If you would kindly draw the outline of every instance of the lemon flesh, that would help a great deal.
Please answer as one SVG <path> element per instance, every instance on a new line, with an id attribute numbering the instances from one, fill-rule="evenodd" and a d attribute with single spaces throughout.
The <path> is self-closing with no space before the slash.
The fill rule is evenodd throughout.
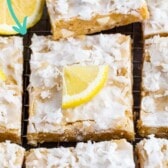
<path id="1" fill-rule="evenodd" d="M 63 72 L 63 91 L 62 104 L 62 108 L 72 108 L 78 106 L 91 100 L 94 96 L 98 94 L 101 89 L 103 88 L 108 77 L 108 67 L 107 65 L 95 66 L 90 66 L 72 65 L 74 66 L 70 66 L 64 67 Z"/>
<path id="2" fill-rule="evenodd" d="M 40 19 L 42 15 L 44 3 L 44 0 L 11 0 L 12 7 L 17 18 L 22 25 L 24 19 L 26 16 L 28 17 L 27 22 L 27 28 L 29 28 L 35 25 Z M 8 8 L 7 1 L 5 0 L 0 0 L 0 8 L 1 6 L 0 13 L 0 34 L 4 35 L 8 35 L 17 34 L 17 32 L 13 30 L 12 26 L 17 26 L 10 13 Z"/>
<path id="3" fill-rule="evenodd" d="M 2 70 L 0 70 L 0 81 L 5 81 L 6 80 L 6 76 Z"/>

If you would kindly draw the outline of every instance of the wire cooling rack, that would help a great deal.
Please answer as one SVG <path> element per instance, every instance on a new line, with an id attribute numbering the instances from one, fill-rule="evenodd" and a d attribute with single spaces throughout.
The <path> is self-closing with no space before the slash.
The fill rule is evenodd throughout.
<path id="1" fill-rule="evenodd" d="M 133 108 L 134 114 L 134 118 L 135 126 L 136 128 L 136 122 L 139 117 L 140 103 L 140 95 L 141 73 L 142 65 L 143 47 L 142 28 L 141 23 L 135 23 L 127 26 L 120 27 L 110 30 L 102 32 L 103 33 L 121 33 L 126 35 L 130 35 L 132 39 L 132 43 L 133 63 L 133 88 L 134 104 Z M 47 35 L 51 34 L 50 30 L 51 30 L 49 19 L 46 8 L 45 6 L 44 11 L 42 18 L 38 24 L 34 27 L 30 29 L 29 29 L 28 33 L 24 36 L 24 61 L 23 82 L 23 106 L 22 127 L 22 146 L 28 149 L 32 148 L 32 146 L 27 145 L 26 132 L 27 132 L 28 116 L 29 102 L 27 88 L 29 84 L 30 68 L 29 62 L 31 53 L 31 51 L 29 47 L 31 43 L 31 38 L 34 33 L 38 34 L 39 35 Z M 40 144 L 36 147 L 47 147 L 47 148 L 60 146 L 73 146 L 76 144 L 74 143 L 43 143 L 45 144 Z M 136 139 L 134 142 L 130 142 L 135 146 L 135 143 L 139 141 L 141 139 L 136 133 Z"/>

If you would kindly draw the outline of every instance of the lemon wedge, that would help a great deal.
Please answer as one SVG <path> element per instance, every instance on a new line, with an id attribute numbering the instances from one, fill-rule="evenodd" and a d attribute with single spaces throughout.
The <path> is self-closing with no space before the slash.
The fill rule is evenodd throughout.
<path id="1" fill-rule="evenodd" d="M 103 88 L 108 77 L 108 69 L 109 69 L 107 65 L 95 66 L 85 66 L 77 65 L 74 65 L 70 66 L 64 67 L 63 72 L 63 89 L 62 104 L 62 108 L 72 108 L 80 105 L 89 101 Z"/>
<path id="2" fill-rule="evenodd" d="M 44 3 L 44 0 L 11 0 L 11 4 L 17 18 L 20 23 L 22 24 L 25 17 L 27 16 L 27 26 L 25 27 L 29 28 L 35 25 L 40 19 L 42 15 Z M 7 3 L 7 0 L 0 0 L 0 34 L 6 35 L 17 34 L 17 32 L 12 28 L 13 26 L 17 26 L 9 11 Z"/>
<path id="3" fill-rule="evenodd" d="M 1 81 L 5 81 L 6 80 L 6 76 L 2 70 L 0 70 L 0 79 Z"/>

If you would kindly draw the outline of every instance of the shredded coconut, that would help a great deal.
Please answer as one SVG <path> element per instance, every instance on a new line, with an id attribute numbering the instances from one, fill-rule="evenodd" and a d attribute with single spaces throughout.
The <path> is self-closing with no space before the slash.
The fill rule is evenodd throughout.
<path id="1" fill-rule="evenodd" d="M 107 1 L 101 0 L 73 0 L 69 1 L 65 0 L 47 0 L 47 4 L 48 10 L 50 13 L 52 17 L 52 20 L 63 19 L 69 19 L 74 17 L 78 17 L 82 19 L 88 20 L 96 14 L 106 14 L 116 12 L 114 13 L 128 14 L 132 14 L 141 18 L 141 17 L 138 12 L 138 9 L 147 4 L 146 3 L 144 0 L 133 1 L 129 0 L 105 0 Z"/>
<path id="2" fill-rule="evenodd" d="M 20 145 L 13 144 L 8 141 L 7 141 L 3 143 L 0 143 L 0 162 L 1 168 L 22 168 L 23 161 L 24 159 L 24 155 L 25 149 L 19 146 Z"/>
<path id="3" fill-rule="evenodd" d="M 168 27 L 168 23 L 164 20 L 168 20 L 168 4 L 166 0 L 147 0 L 147 4 L 149 9 L 150 16 L 148 20 L 144 21 L 144 35 L 147 36 L 155 34 L 163 33 L 167 33 Z"/>
<path id="4" fill-rule="evenodd" d="M 26 159 L 26 167 L 28 168 L 32 168 L 33 166 L 40 167 L 50 167 L 54 166 L 59 167 L 85 167 L 90 168 L 94 167 L 99 168 L 110 167 L 121 168 L 125 167 L 126 168 L 134 168 L 135 166 L 133 158 L 133 147 L 125 140 L 119 140 L 114 142 L 112 141 L 108 141 L 96 143 L 92 144 L 91 142 L 85 143 L 78 143 L 76 147 L 77 148 L 66 148 L 60 147 L 62 148 L 44 149 L 46 148 L 35 149 L 31 150 Z"/>
<path id="5" fill-rule="evenodd" d="M 52 41 L 50 36 L 38 36 L 34 35 L 32 39 L 32 43 L 31 47 L 32 51 L 31 62 L 30 91 L 30 97 L 34 100 L 30 106 L 33 106 L 33 114 L 29 119 L 29 125 L 28 130 L 30 133 L 35 131 L 38 132 L 44 132 L 44 130 L 48 132 L 54 132 L 55 129 L 63 132 L 67 123 L 74 123 L 80 121 L 93 121 L 95 124 L 95 129 L 100 130 L 104 130 L 109 129 L 121 124 L 119 121 L 122 121 L 127 124 L 129 123 L 133 132 L 133 122 L 126 114 L 132 115 L 132 96 L 131 89 L 132 91 L 131 70 L 131 60 L 130 37 L 119 34 L 111 35 L 102 35 L 88 36 L 83 39 L 68 38 L 67 40 Z M 62 91 L 62 78 L 62 71 L 61 67 L 74 64 L 87 65 L 101 65 L 108 64 L 110 68 L 108 80 L 104 88 L 89 102 L 75 108 L 65 110 L 61 109 Z M 50 97 L 45 98 L 46 95 L 44 91 L 47 91 L 50 90 Z M 45 99 L 38 99 L 39 94 Z M 126 69 L 125 73 L 122 74 L 122 69 Z M 59 90 L 55 87 L 60 86 Z M 122 125 L 120 128 L 125 129 Z M 59 68 L 59 71 L 54 71 Z M 39 91 L 40 87 L 43 90 Z M 36 81 L 43 81 L 40 83 Z M 36 129 L 32 127 L 35 125 Z"/>
<path id="6" fill-rule="evenodd" d="M 141 142 L 137 144 L 137 147 L 139 151 L 140 155 L 140 157 L 142 157 L 141 167 L 150 167 L 167 167 L 168 157 L 168 140 L 165 139 L 155 138 L 152 136 L 150 136 L 150 139 L 145 139 L 141 141 Z"/>

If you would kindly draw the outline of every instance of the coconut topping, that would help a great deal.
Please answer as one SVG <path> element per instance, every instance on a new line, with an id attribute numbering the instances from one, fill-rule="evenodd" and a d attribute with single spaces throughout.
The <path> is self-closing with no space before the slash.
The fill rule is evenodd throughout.
<path id="1" fill-rule="evenodd" d="M 147 40 L 145 40 L 145 58 L 143 66 L 143 73 L 142 82 L 143 90 L 148 93 L 148 95 L 143 97 L 142 99 L 141 108 L 143 112 L 141 116 L 141 118 L 143 122 L 143 124 L 150 126 L 167 126 L 168 120 L 167 118 L 168 116 L 167 106 L 168 102 L 168 73 L 167 69 L 168 65 L 168 50 L 167 52 L 168 44 L 168 38 L 164 37 L 154 36 L 154 37 Z"/>
<path id="2" fill-rule="evenodd" d="M 14 144 L 12 144 L 8 141 L 7 141 L 3 143 L 0 143 L 0 164 L 1 168 L 22 168 L 23 161 L 24 159 L 24 155 L 25 149 L 18 145 Z"/>
<path id="3" fill-rule="evenodd" d="M 22 79 L 23 63 L 22 59 L 23 61 L 22 55 L 23 49 L 22 38 L 20 37 L 0 37 L 0 68 L 6 76 L 7 78 L 8 83 L 13 84 L 18 86 L 19 90 L 22 90 Z M 0 82 L 1 84 L 1 79 Z"/>
<path id="4" fill-rule="evenodd" d="M 26 166 L 27 168 L 38 167 L 71 167 L 85 167 L 89 168 L 93 167 L 100 168 L 108 167 L 123 168 L 123 167 L 128 168 L 134 168 L 135 166 L 133 159 L 133 149 L 131 145 L 125 140 L 119 140 L 117 141 L 107 141 L 103 142 L 95 143 L 92 144 L 91 142 L 85 143 L 78 143 L 76 147 L 77 148 L 62 148 L 64 147 L 58 148 L 48 149 L 42 148 L 30 150 L 30 151 L 27 156 L 26 161 Z"/>
<path id="5" fill-rule="evenodd" d="M 112 128 L 116 126 L 119 119 L 131 124 L 130 126 L 133 130 L 133 124 L 127 114 L 132 115 L 132 101 L 131 84 L 132 86 L 131 77 L 131 60 L 130 37 L 118 34 L 114 35 L 101 35 L 89 36 L 79 39 L 70 38 L 66 40 L 55 41 L 51 40 L 51 37 L 38 36 L 34 35 L 32 39 L 32 43 L 31 47 L 32 51 L 31 62 L 31 71 L 29 91 L 33 103 L 29 105 L 32 107 L 33 112 L 29 119 L 29 132 L 55 132 L 59 127 L 59 131 L 63 132 L 64 127 L 62 126 L 70 123 L 74 123 L 78 121 L 93 121 L 97 130 L 100 130 Z M 89 102 L 72 109 L 63 110 L 61 109 L 62 91 L 62 67 L 73 64 L 88 65 L 99 65 L 108 64 L 110 68 L 108 80 L 105 87 Z"/>
<path id="6" fill-rule="evenodd" d="M 146 61 L 144 62 L 143 73 L 143 84 L 145 89 L 149 91 L 155 91 L 164 90 L 168 90 L 168 70 L 167 72 L 168 66 L 168 49 L 167 51 L 168 45 L 168 38 L 164 37 L 155 36 L 154 38 L 149 39 L 145 41 L 145 44 L 146 56 L 148 56 L 150 61 Z"/>
<path id="7" fill-rule="evenodd" d="M 48 11 L 50 12 L 51 18 L 53 22 L 54 22 L 59 19 L 70 19 L 76 17 L 77 17 L 84 20 L 88 20 L 95 16 L 97 14 L 103 14 L 105 15 L 109 13 L 131 14 L 132 14 L 141 18 L 140 14 L 138 13 L 138 9 L 147 4 L 146 3 L 144 0 L 137 0 L 139 1 L 131 0 L 105 0 L 107 1 L 101 0 L 70 0 L 72 1 L 64 0 L 47 0 Z"/>
<path id="8" fill-rule="evenodd" d="M 22 100 L 21 96 L 22 90 L 22 73 L 23 69 L 22 60 L 22 55 L 23 49 L 22 38 L 12 36 L 14 37 L 0 37 L 0 69 L 4 74 L 6 79 L 4 81 L 0 79 L 0 127 L 7 132 L 9 128 L 10 129 L 14 130 L 13 131 L 17 132 L 18 136 L 20 136 L 21 132 L 21 116 Z"/>
<path id="9" fill-rule="evenodd" d="M 168 4 L 166 0 L 147 0 L 147 4 L 149 9 L 150 16 L 148 20 L 144 21 L 144 35 L 147 36 L 154 34 L 165 33 L 167 33 L 168 28 L 168 24 L 166 20 L 168 20 Z"/>
<path id="10" fill-rule="evenodd" d="M 7 86 L 1 85 L 0 88 L 0 126 L 2 126 L 6 128 L 7 129 L 18 129 L 18 134 L 21 133 L 21 107 L 22 109 L 21 100 L 21 94 L 18 95 L 16 91 L 16 88 L 14 87 Z"/>
<path id="11" fill-rule="evenodd" d="M 168 140 L 164 139 L 156 138 L 153 137 L 155 136 L 150 136 L 150 139 L 145 139 L 141 141 L 141 142 L 137 144 L 137 148 L 143 161 L 140 163 L 142 164 L 141 167 L 145 167 L 147 168 L 154 167 L 152 168 L 157 167 L 162 168 L 167 167 L 168 159 Z"/>

